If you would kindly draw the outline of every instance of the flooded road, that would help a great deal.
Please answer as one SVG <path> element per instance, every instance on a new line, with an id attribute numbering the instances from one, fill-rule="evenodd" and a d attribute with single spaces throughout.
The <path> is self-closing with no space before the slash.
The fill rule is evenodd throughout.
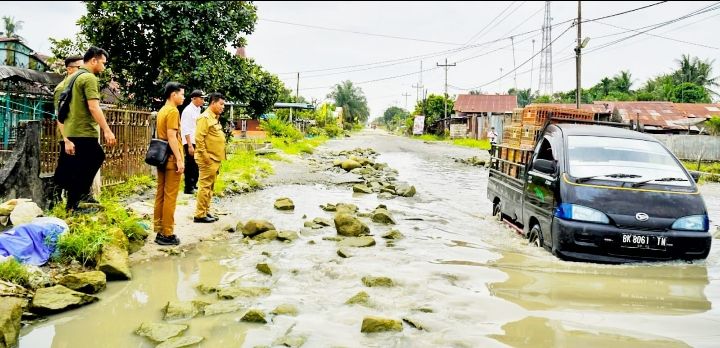
<path id="1" fill-rule="evenodd" d="M 316 183 L 276 185 L 261 191 L 225 200 L 222 204 L 235 220 L 268 219 L 280 230 L 300 231 L 300 238 L 292 243 L 245 243 L 236 236 L 227 240 L 202 242 L 191 253 L 135 264 L 132 282 L 111 282 L 95 304 L 51 317 L 48 321 L 23 329 L 20 347 L 155 347 L 149 340 L 132 333 L 143 322 L 162 322 L 162 308 L 170 301 L 202 300 L 210 303 L 221 302 L 215 294 L 203 294 L 195 288 L 200 284 L 212 286 L 233 284 L 268 287 L 271 291 L 268 296 L 222 301 L 228 305 L 259 309 L 266 313 L 269 323 L 264 325 L 238 322 L 244 311 L 177 321 L 190 326 L 184 335 L 198 335 L 206 338 L 199 347 L 250 347 L 279 345 L 281 337 L 303 337 L 306 347 L 484 347 L 501 346 L 524 347 L 567 346 L 608 347 L 713 347 L 720 343 L 720 252 L 715 241 L 708 260 L 691 264 L 678 262 L 616 266 L 562 261 L 543 250 L 532 247 L 514 231 L 490 218 L 491 207 L 485 196 L 487 170 L 457 163 L 452 159 L 483 155 L 482 151 L 417 141 L 368 132 L 351 138 L 331 141 L 321 149 L 339 150 L 373 147 L 380 155 L 376 160 L 400 171 L 398 179 L 416 186 L 418 192 L 413 198 L 378 199 L 376 195 L 354 194 L 349 187 Z M 356 204 L 362 213 L 373 210 L 378 204 L 386 204 L 398 224 L 392 227 L 365 220 L 378 244 L 370 248 L 350 248 L 351 258 L 339 258 L 336 242 L 322 238 L 336 236 L 335 228 L 303 229 L 303 222 L 318 217 L 332 219 L 333 214 L 322 210 L 318 205 L 339 202 Z M 360 327 L 365 316 L 407 319 L 422 327 L 422 331 L 405 323 L 402 333 L 361 334 Z M 703 186 L 713 229 L 720 223 L 720 185 Z M 367 276 L 389 276 L 397 285 L 388 288 L 364 286 L 360 278 Z M 285 213 L 272 208 L 277 197 L 290 197 L 295 203 L 295 211 Z M 297 306 L 298 316 L 269 315 L 281 303 Z M 344 302 L 362 290 L 371 297 L 367 305 L 348 305 Z M 398 229 L 406 238 L 389 244 L 379 236 L 391 229 Z M 258 272 L 254 266 L 264 262 L 272 267 L 272 277 Z"/>

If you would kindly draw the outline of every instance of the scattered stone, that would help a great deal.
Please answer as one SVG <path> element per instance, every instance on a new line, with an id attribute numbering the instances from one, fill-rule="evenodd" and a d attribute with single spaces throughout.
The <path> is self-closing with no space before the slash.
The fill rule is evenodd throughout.
<path id="1" fill-rule="evenodd" d="M 263 232 L 272 230 L 276 230 L 273 224 L 268 221 L 264 220 L 249 220 L 245 225 L 242 230 L 244 235 L 252 237 Z"/>
<path id="2" fill-rule="evenodd" d="M 306 341 L 306 337 L 304 336 L 285 336 L 280 338 L 279 338 L 272 344 L 275 346 L 282 346 L 294 348 L 298 348 L 302 346 Z"/>
<path id="3" fill-rule="evenodd" d="M 0 347 L 17 347 L 21 325 L 21 321 L 23 310 L 27 303 L 25 299 L 14 297 L 1 297 L 0 304 Z"/>
<path id="4" fill-rule="evenodd" d="M 272 276 L 272 271 L 269 265 L 265 263 L 261 263 L 256 265 L 256 268 L 259 272 Z"/>
<path id="5" fill-rule="evenodd" d="M 298 312 L 298 310 L 296 306 L 291 304 L 282 304 L 278 306 L 270 313 L 276 315 L 280 315 L 297 316 Z"/>
<path id="6" fill-rule="evenodd" d="M 214 303 L 204 307 L 204 316 L 210 316 L 220 314 L 230 313 L 238 311 L 242 309 L 240 304 L 232 302 L 223 301 L 221 302 Z"/>
<path id="7" fill-rule="evenodd" d="M 333 161 L 333 166 L 336 167 L 340 167 L 342 165 L 343 161 L 338 159 L 334 160 Z"/>
<path id="8" fill-rule="evenodd" d="M 43 215 L 43 211 L 36 203 L 29 201 L 24 201 L 17 204 L 9 215 L 10 217 L 10 222 L 15 226 L 23 224 L 29 223 L 35 218 Z"/>
<path id="9" fill-rule="evenodd" d="M 405 237 L 402 233 L 397 230 L 393 230 L 395 229 L 388 231 L 386 234 L 382 235 L 382 238 L 386 239 L 395 240 L 399 240 L 405 238 Z"/>
<path id="10" fill-rule="evenodd" d="M 378 317 L 370 316 L 364 318 L 362 323 L 361 330 L 362 333 L 375 333 L 380 332 L 395 331 L 399 332 L 403 330 L 402 322 L 398 320 L 384 318 Z"/>
<path id="11" fill-rule="evenodd" d="M 336 206 L 335 211 L 338 213 L 354 214 L 355 213 L 359 210 L 357 206 L 353 204 L 343 203 L 338 203 Z"/>
<path id="12" fill-rule="evenodd" d="M 416 308 L 412 310 L 417 311 L 425 313 L 434 313 L 434 310 L 432 308 L 424 307 L 418 307 L 420 308 Z"/>
<path id="13" fill-rule="evenodd" d="M 299 237 L 297 233 L 298 232 L 290 231 L 279 231 L 277 237 L 278 240 L 283 241 L 293 241 L 298 239 Z"/>
<path id="14" fill-rule="evenodd" d="M 345 304 L 357 304 L 361 305 L 366 306 L 369 304 L 370 297 L 369 296 L 366 292 L 362 291 L 361 291 L 346 301 Z"/>
<path id="15" fill-rule="evenodd" d="M 348 237 L 337 243 L 341 247 L 367 247 L 374 246 L 376 243 L 373 237 L 369 236 L 364 236 L 360 237 Z"/>
<path id="16" fill-rule="evenodd" d="M 343 213 L 339 213 L 334 216 L 334 221 L 337 232 L 340 235 L 353 237 L 358 236 L 369 234 L 370 231 L 367 225 L 366 225 L 356 218 L 349 214 Z"/>
<path id="17" fill-rule="evenodd" d="M 428 331 L 424 326 L 415 319 L 407 317 L 403 317 L 402 320 L 409 325 L 414 328 L 420 330 L 424 331 Z"/>
<path id="18" fill-rule="evenodd" d="M 310 221 L 306 221 L 305 223 L 304 221 L 304 227 L 314 229 L 322 229 L 323 227 L 322 225 L 314 223 L 315 222 Z"/>
<path id="19" fill-rule="evenodd" d="M 222 289 L 218 292 L 218 297 L 221 299 L 234 299 L 240 297 L 255 297 L 262 296 L 270 294 L 270 289 L 262 287 L 230 287 Z"/>
<path id="20" fill-rule="evenodd" d="M 372 189 L 364 185 L 353 185 L 353 192 L 360 193 L 364 193 L 369 194 L 373 192 Z"/>
<path id="21" fill-rule="evenodd" d="M 395 285 L 392 279 L 391 279 L 387 277 L 380 277 L 366 276 L 362 278 L 362 280 L 363 284 L 368 287 L 392 287 Z"/>
<path id="22" fill-rule="evenodd" d="M 278 232 L 274 230 L 269 230 L 256 235 L 252 238 L 253 240 L 262 241 L 272 241 L 278 238 Z"/>
<path id="23" fill-rule="evenodd" d="M 323 218 L 318 217 L 313 220 L 313 223 L 327 227 L 327 226 L 331 226 L 333 225 L 333 221 L 329 219 Z"/>
<path id="24" fill-rule="evenodd" d="M 361 166 L 361 164 L 353 160 L 349 159 L 347 159 L 341 163 L 341 168 L 347 171 L 350 171 L 354 169 L 362 167 Z"/>
<path id="25" fill-rule="evenodd" d="M 98 270 L 106 274 L 107 280 L 128 280 L 132 278 L 129 263 L 129 258 L 127 250 L 115 244 L 110 243 L 103 245 L 101 253 L 97 262 L 97 270 Z"/>
<path id="26" fill-rule="evenodd" d="M 339 248 L 337 251 L 337 255 L 343 258 L 348 258 L 352 256 L 352 254 L 345 248 Z"/>
<path id="27" fill-rule="evenodd" d="M 325 236 L 327 237 L 322 237 L 322 240 L 328 241 L 339 242 L 345 239 L 345 237 L 335 236 Z"/>
<path id="28" fill-rule="evenodd" d="M 241 221 L 238 221 L 236 225 L 235 230 L 237 232 L 242 232 L 244 229 L 245 224 Z"/>
<path id="29" fill-rule="evenodd" d="M 383 208 L 378 208 L 373 211 L 371 219 L 374 222 L 386 224 L 397 224 L 388 210 Z"/>
<path id="30" fill-rule="evenodd" d="M 222 227 L 222 231 L 224 232 L 233 233 L 236 231 L 236 227 L 231 224 L 226 224 Z"/>
<path id="31" fill-rule="evenodd" d="M 201 293 L 206 294 L 215 293 L 219 291 L 221 289 L 217 286 L 212 286 L 204 284 L 201 284 L 196 287 Z"/>
<path id="32" fill-rule="evenodd" d="M 315 245 L 317 243 L 313 240 L 311 240 L 307 242 L 309 243 L 307 244 L 311 245 Z"/>
<path id="33" fill-rule="evenodd" d="M 11 297 L 26 298 L 31 299 L 33 294 L 30 291 L 23 287 L 19 285 L 6 281 L 0 279 L 0 297 Z"/>
<path id="34" fill-rule="evenodd" d="M 372 213 L 368 212 L 361 212 L 363 213 L 358 213 L 357 216 L 363 218 L 370 218 L 372 215 Z"/>
<path id="35" fill-rule="evenodd" d="M 401 184 L 397 186 L 395 192 L 396 190 L 397 195 L 405 197 L 412 197 L 416 194 L 416 190 L 414 186 L 412 186 L 405 184 Z"/>
<path id="36" fill-rule="evenodd" d="M 98 271 L 70 274 L 63 277 L 58 283 L 59 284 L 73 290 L 89 294 L 94 294 L 99 292 L 106 287 L 106 277 L 105 273 Z"/>
<path id="37" fill-rule="evenodd" d="M 52 287 L 38 289 L 33 298 L 30 306 L 30 310 L 35 313 L 42 314 L 52 314 L 75 308 L 98 301 L 100 298 L 75 291 L 61 285 L 57 285 Z"/>
<path id="38" fill-rule="evenodd" d="M 203 312 L 204 307 L 210 304 L 202 301 L 193 300 L 195 301 L 175 302 L 168 302 L 163 309 L 164 316 L 163 319 L 167 321 L 168 320 L 185 319 L 192 318 Z"/>
<path id="39" fill-rule="evenodd" d="M 394 241 L 387 241 L 386 243 L 386 247 L 395 247 L 395 245 Z"/>
<path id="40" fill-rule="evenodd" d="M 146 337 L 156 342 L 162 342 L 166 341 L 171 338 L 179 335 L 183 332 L 188 329 L 188 325 L 176 324 L 154 323 L 141 323 L 140 327 L 135 330 L 135 334 Z"/>
<path id="41" fill-rule="evenodd" d="M 279 198 L 275 201 L 274 205 L 275 209 L 282 210 L 282 211 L 293 210 L 295 209 L 295 206 L 292 200 L 288 198 Z"/>
<path id="42" fill-rule="evenodd" d="M 156 348 L 178 348 L 191 346 L 199 343 L 205 339 L 200 336 L 184 336 L 182 337 L 178 337 L 172 338 L 156 346 Z"/>
<path id="43" fill-rule="evenodd" d="M 249 309 L 241 319 L 241 321 L 245 322 L 258 323 L 266 324 L 267 322 L 265 318 L 265 314 L 260 310 L 256 309 Z"/>
<path id="44" fill-rule="evenodd" d="M 335 212 L 336 210 L 336 205 L 334 204 L 329 203 L 325 205 L 320 205 L 320 208 L 324 210 L 324 211 L 328 211 Z"/>

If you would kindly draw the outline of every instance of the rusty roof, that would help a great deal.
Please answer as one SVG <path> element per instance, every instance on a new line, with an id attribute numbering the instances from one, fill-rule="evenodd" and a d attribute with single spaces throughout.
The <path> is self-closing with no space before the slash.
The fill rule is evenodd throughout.
<path id="1" fill-rule="evenodd" d="M 591 111 L 595 113 L 612 113 L 612 109 L 602 104 L 580 104 L 580 109 L 583 110 Z M 576 104 L 551 103 L 543 103 L 539 104 L 531 104 L 527 106 L 546 106 L 563 108 L 576 109 Z"/>
<path id="2" fill-rule="evenodd" d="M 713 116 L 720 116 L 720 103 L 710 104 L 704 104 L 682 103 L 674 103 L 675 108 L 679 111 L 683 113 L 689 118 L 710 118 Z"/>
<path id="3" fill-rule="evenodd" d="M 517 97 L 514 95 L 478 95 L 460 94 L 455 102 L 453 110 L 456 111 L 466 113 L 488 112 L 499 113 L 512 113 L 513 109 L 518 107 L 517 102 Z"/>
<path id="4" fill-rule="evenodd" d="M 634 121 L 638 119 L 641 124 L 648 126 L 666 129 L 686 129 L 686 127 L 680 126 L 674 122 L 691 118 L 708 118 L 710 113 L 716 109 L 720 110 L 720 104 L 698 104 L 676 103 L 665 101 L 637 101 L 629 102 L 607 101 L 596 101 L 595 104 L 606 104 L 615 112 L 620 115 L 625 122 Z"/>

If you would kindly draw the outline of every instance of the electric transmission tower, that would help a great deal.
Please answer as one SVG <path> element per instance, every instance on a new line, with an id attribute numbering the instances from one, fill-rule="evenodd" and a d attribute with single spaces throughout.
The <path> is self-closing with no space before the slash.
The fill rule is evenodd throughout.
<path id="1" fill-rule="evenodd" d="M 553 91 L 552 57 L 552 46 L 551 48 L 552 36 L 551 32 L 552 26 L 551 21 L 552 21 L 550 9 L 551 1 L 545 1 L 545 15 L 544 22 L 542 26 L 542 38 L 540 70 L 539 83 L 539 91 L 541 95 L 552 95 Z"/>

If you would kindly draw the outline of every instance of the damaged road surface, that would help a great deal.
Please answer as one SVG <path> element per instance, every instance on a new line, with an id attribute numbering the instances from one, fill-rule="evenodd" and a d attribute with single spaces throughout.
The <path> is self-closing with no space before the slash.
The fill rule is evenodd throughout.
<path id="1" fill-rule="evenodd" d="M 346 139 L 332 140 L 307 157 L 274 163 L 276 174 L 268 179 L 266 189 L 221 200 L 222 208 L 230 213 L 237 231 L 226 233 L 225 238 L 202 242 L 190 251 L 134 263 L 132 282 L 111 282 L 96 302 L 70 312 L 49 316 L 47 320 L 22 329 L 19 347 L 51 347 L 66 344 L 75 347 L 120 346 L 144 347 L 192 345 L 203 347 L 335 347 L 474 347 L 515 346 L 709 347 L 717 345 L 720 316 L 720 256 L 716 240 L 707 260 L 688 264 L 684 262 L 608 265 L 561 261 L 544 250 L 529 245 L 515 231 L 493 219 L 486 195 L 487 169 L 454 160 L 460 158 L 487 159 L 487 151 L 419 141 L 370 131 Z M 720 192 L 716 183 L 700 186 L 708 206 L 713 232 L 719 222 Z M 352 155 L 360 166 L 346 171 L 341 164 Z M 287 198 L 294 208 L 275 209 L 278 198 Z"/>

